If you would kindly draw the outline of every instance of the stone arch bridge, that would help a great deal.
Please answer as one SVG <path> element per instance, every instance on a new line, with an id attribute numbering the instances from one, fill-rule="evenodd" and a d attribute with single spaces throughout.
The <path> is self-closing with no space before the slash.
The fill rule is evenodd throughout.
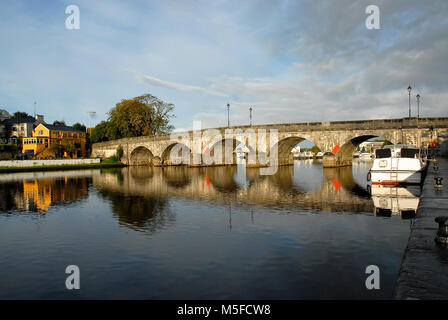
<path id="1" fill-rule="evenodd" d="M 395 144 L 400 143 L 418 145 L 432 140 L 438 143 L 442 155 L 448 155 L 448 118 L 414 118 L 325 122 L 278 124 L 224 127 L 212 129 L 206 129 L 153 136 L 146 136 L 127 138 L 92 144 L 92 156 L 104 158 L 115 155 L 117 147 L 121 145 L 124 152 L 121 161 L 128 165 L 145 165 L 162 166 L 182 163 L 193 166 L 236 164 L 234 148 L 243 142 L 248 148 L 248 157 L 257 150 L 258 155 L 254 156 L 255 162 L 250 162 L 254 166 L 262 166 L 267 164 L 258 160 L 260 155 L 269 158 L 275 146 L 278 151 L 277 164 L 282 165 L 292 164 L 293 160 L 291 152 L 292 148 L 303 140 L 311 140 L 324 154 L 324 166 L 340 166 L 351 165 L 353 153 L 360 143 L 374 137 L 384 138 Z M 228 154 L 224 146 L 230 140 L 230 148 L 231 159 L 225 158 Z M 255 133 L 255 140 L 251 140 L 249 133 Z M 264 151 L 260 151 L 260 145 L 264 145 Z M 222 161 L 216 161 L 217 157 L 222 157 Z"/>

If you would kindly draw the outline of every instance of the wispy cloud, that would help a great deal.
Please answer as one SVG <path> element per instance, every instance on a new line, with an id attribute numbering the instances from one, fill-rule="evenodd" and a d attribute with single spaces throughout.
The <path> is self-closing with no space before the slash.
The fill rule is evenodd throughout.
<path id="1" fill-rule="evenodd" d="M 223 97 L 227 95 L 211 89 L 195 86 L 175 82 L 165 81 L 152 76 L 139 74 L 140 73 L 133 72 L 138 80 L 144 83 L 146 83 L 154 86 L 163 87 L 175 90 L 186 92 L 192 92 L 205 93 L 210 95 L 221 96 Z"/>

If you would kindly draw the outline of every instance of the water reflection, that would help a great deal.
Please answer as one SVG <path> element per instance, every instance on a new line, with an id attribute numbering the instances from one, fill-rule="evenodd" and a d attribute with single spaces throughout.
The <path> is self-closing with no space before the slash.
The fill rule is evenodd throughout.
<path id="1" fill-rule="evenodd" d="M 266 176 L 260 175 L 258 168 L 245 168 L 244 166 L 200 168 L 168 167 L 164 168 L 136 167 L 123 168 L 121 172 L 123 183 L 118 185 L 114 176 L 119 173 L 113 172 L 93 177 L 93 186 L 100 190 L 107 190 L 148 197 L 168 197 L 172 196 L 190 199 L 224 203 L 255 204 L 270 207 L 283 207 L 344 212 L 347 211 L 369 213 L 373 212 L 373 205 L 367 189 L 358 185 L 354 180 L 350 167 L 323 169 L 317 164 L 297 162 L 294 166 L 281 166 L 275 175 Z"/>
<path id="2" fill-rule="evenodd" d="M 117 218 L 120 224 L 135 230 L 143 230 L 153 232 L 160 228 L 175 222 L 175 216 L 169 209 L 167 198 L 147 196 L 130 195 L 106 189 L 101 189 L 99 194 L 106 199 L 110 200 L 113 215 Z"/>
<path id="3" fill-rule="evenodd" d="M 421 194 L 421 190 L 420 186 L 392 187 L 388 186 L 372 185 L 371 188 L 371 195 L 375 207 L 374 212 L 376 216 L 385 217 L 389 217 L 392 215 L 400 215 L 404 219 L 415 218 L 419 202 L 419 198 Z"/>
<path id="4" fill-rule="evenodd" d="M 88 187 L 90 178 L 86 177 L 63 177 L 59 176 L 52 178 L 28 179 L 22 179 L 19 181 L 8 181 L 0 184 L 0 193 L 1 197 L 0 204 L 0 209 L 2 213 L 14 210 L 23 211 L 31 211 L 44 213 L 50 209 L 50 207 L 64 204 L 66 205 L 85 198 L 88 196 Z"/>
<path id="5" fill-rule="evenodd" d="M 243 165 L 199 168 L 171 167 L 158 168 L 139 166 L 119 169 L 87 172 L 80 176 L 72 172 L 53 173 L 51 177 L 21 177 L 17 174 L 8 180 L 8 176 L 2 176 L 0 208 L 3 212 L 14 210 L 46 212 L 51 206 L 69 203 L 87 197 L 90 183 L 99 191 L 99 195 L 110 201 L 113 213 L 120 223 L 136 229 L 144 228 L 153 229 L 175 219 L 174 215 L 163 216 L 168 210 L 168 199 L 172 197 L 228 204 L 259 205 L 266 207 L 273 207 L 334 212 L 373 213 L 378 216 L 401 214 L 408 217 L 418 207 L 419 191 L 403 188 L 384 188 L 368 186 L 365 177 L 370 166 L 360 162 L 352 167 L 334 168 L 322 168 L 321 164 L 306 159 L 306 161 L 295 161 L 293 166 L 281 166 L 275 175 L 264 176 L 259 174 L 259 168 L 247 168 Z"/>

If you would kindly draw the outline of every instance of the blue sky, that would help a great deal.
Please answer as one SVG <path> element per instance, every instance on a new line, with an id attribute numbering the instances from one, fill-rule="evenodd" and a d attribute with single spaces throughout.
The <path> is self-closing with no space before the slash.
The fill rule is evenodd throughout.
<path id="1" fill-rule="evenodd" d="M 254 123 L 274 123 L 406 117 L 408 112 L 407 86 L 413 86 L 413 114 L 416 114 L 415 93 L 421 93 L 421 116 L 447 116 L 448 26 L 448 1 L 349 1 L 345 0 L 293 1 L 96 1 L 0 1 L 0 108 L 13 112 L 19 110 L 33 114 L 33 102 L 37 100 L 37 113 L 45 115 L 47 121 L 64 120 L 69 124 L 80 122 L 92 125 L 107 118 L 107 111 L 122 99 L 149 93 L 176 105 L 173 123 L 177 129 L 191 129 L 193 120 L 201 120 L 203 127 L 224 126 L 227 122 L 226 103 L 231 104 L 231 124 L 248 124 L 249 107 L 253 107 Z M 366 30 L 365 25 L 365 7 L 375 3 L 380 9 L 381 30 Z M 67 30 L 65 7 L 73 4 L 80 8 L 80 30 Z M 97 115 L 94 119 L 88 117 L 88 111 L 95 111 Z"/>

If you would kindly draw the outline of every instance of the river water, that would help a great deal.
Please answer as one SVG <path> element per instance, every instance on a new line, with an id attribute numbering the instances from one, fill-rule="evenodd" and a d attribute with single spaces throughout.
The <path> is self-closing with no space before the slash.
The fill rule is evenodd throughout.
<path id="1" fill-rule="evenodd" d="M 257 168 L 231 167 L 199 168 L 169 167 L 165 168 L 133 167 L 114 169 L 0 174 L 0 299 L 347 299 L 391 299 L 409 233 L 410 221 L 406 214 L 418 204 L 418 191 L 396 188 L 372 190 L 365 179 L 371 163 L 355 162 L 352 168 L 323 169 L 321 163 L 297 160 L 293 166 L 280 167 L 276 175 L 262 177 Z M 80 290 L 66 290 L 67 265 L 77 265 L 80 271 Z M 380 290 L 368 290 L 365 285 L 368 265 L 377 265 L 380 271 Z"/>

